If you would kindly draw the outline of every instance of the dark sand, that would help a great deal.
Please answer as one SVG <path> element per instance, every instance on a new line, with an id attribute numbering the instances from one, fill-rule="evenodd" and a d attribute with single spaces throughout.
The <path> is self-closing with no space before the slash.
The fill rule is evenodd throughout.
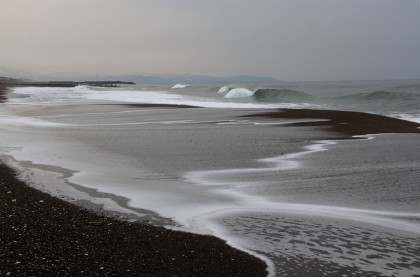
<path id="1" fill-rule="evenodd" d="M 330 131 L 344 135 L 344 137 L 340 137 L 338 138 L 346 139 L 353 136 L 361 135 L 387 133 L 420 133 L 420 124 L 416 123 L 380 115 L 366 113 L 345 111 L 327 110 L 293 109 L 287 110 L 280 110 L 273 112 L 260 113 L 251 115 L 243 116 L 246 117 L 263 117 L 283 119 L 319 119 L 323 120 L 327 119 L 329 121 L 318 121 L 294 123 L 288 125 L 293 126 L 323 127 Z"/>
<path id="2" fill-rule="evenodd" d="M 3 164 L 0 164 L 0 276 L 62 276 L 233 276 L 267 276 L 265 263 L 258 259 L 228 246 L 225 242 L 214 237 L 172 231 L 148 225 L 123 221 L 94 213 L 29 187 L 24 183 L 16 179 L 15 172 Z"/>
<path id="3" fill-rule="evenodd" d="M 5 89 L 4 85 L 0 84 L 0 103 L 4 103 L 4 102 L 7 98 L 5 94 L 6 94 L 6 87 Z"/>

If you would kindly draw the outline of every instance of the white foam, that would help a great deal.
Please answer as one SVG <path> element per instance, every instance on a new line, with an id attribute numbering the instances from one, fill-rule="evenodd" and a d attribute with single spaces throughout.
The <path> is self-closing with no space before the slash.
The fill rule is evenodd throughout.
<path id="1" fill-rule="evenodd" d="M 218 90 L 219 95 L 220 94 L 223 94 L 228 92 L 233 88 L 229 86 L 224 86 L 222 87 Z"/>
<path id="2" fill-rule="evenodd" d="M 417 123 L 420 123 L 420 114 L 405 114 L 399 113 L 401 114 L 393 114 L 392 116 L 397 118 L 400 119 Z"/>
<path id="3" fill-rule="evenodd" d="M 105 126 L 120 126 L 141 125 L 149 125 L 162 124 L 169 125 L 186 124 L 190 124 L 203 123 L 201 122 L 195 122 L 192 120 L 179 120 L 177 121 L 148 121 L 134 122 L 120 123 L 122 122 L 114 123 L 105 123 L 85 124 L 74 124 L 71 126 L 84 127 Z"/>
<path id="4" fill-rule="evenodd" d="M 205 215 L 200 215 L 193 219 L 200 221 L 202 217 L 206 218 L 220 216 L 221 213 L 246 212 L 263 212 L 320 216 L 341 219 L 351 220 L 415 233 L 420 235 L 420 223 L 412 222 L 404 219 L 420 219 L 420 213 L 384 211 L 335 206 L 294 203 L 285 203 L 273 202 L 263 197 L 252 195 L 248 195 L 243 192 L 239 188 L 245 185 L 252 185 L 252 183 L 245 184 L 241 181 L 218 181 L 217 176 L 225 176 L 230 175 L 237 176 L 242 174 L 263 173 L 292 170 L 302 166 L 297 159 L 305 155 L 327 150 L 328 146 L 337 143 L 334 141 L 320 141 L 315 144 L 306 147 L 305 151 L 272 158 L 263 159 L 259 161 L 271 164 L 271 166 L 260 168 L 245 168 L 190 172 L 186 174 L 186 179 L 191 182 L 203 186 L 209 186 L 215 188 L 220 194 L 227 195 L 235 199 L 236 207 L 225 210 L 212 211 Z"/>
<path id="5" fill-rule="evenodd" d="M 19 117 L 15 116 L 17 117 L 1 117 L 0 120 L 0 124 L 9 125 L 25 125 L 29 126 L 46 127 L 57 127 L 70 126 L 70 124 L 52 122 L 50 121 L 41 120 L 36 118 L 23 117 Z"/>
<path id="6" fill-rule="evenodd" d="M 190 85 L 184 84 L 176 84 L 171 88 L 174 89 L 180 89 L 190 87 Z"/>
<path id="7" fill-rule="evenodd" d="M 250 97 L 254 95 L 254 92 L 248 89 L 244 88 L 235 88 L 231 90 L 223 97 L 228 98 L 243 98 Z"/>
<path id="8" fill-rule="evenodd" d="M 186 105 L 209 108 L 240 109 L 267 109 L 290 108 L 318 108 L 322 106 L 306 103 L 239 103 L 224 99 L 218 99 L 198 97 L 177 94 L 164 91 L 125 90 L 127 89 L 113 90 L 108 89 L 100 90 L 85 86 L 78 86 L 73 88 L 48 88 L 30 87 L 14 88 L 15 93 L 29 95 L 29 98 L 19 98 L 13 99 L 13 104 L 25 105 L 40 104 L 50 104 L 74 101 L 84 102 L 89 101 L 110 101 L 120 103 L 168 104 L 173 105 Z M 250 91 L 244 93 L 250 93 Z"/>
<path id="9" fill-rule="evenodd" d="M 81 101 L 85 100 L 85 96 L 94 90 L 86 86 L 77 86 L 69 88 L 55 87 L 18 87 L 13 89 L 14 93 L 23 95 L 28 96 L 23 98 L 11 98 L 8 102 L 13 104 L 24 105 L 31 105 L 35 104 L 40 105 L 45 105 L 65 102 L 66 103 L 77 101 Z"/>
<path id="10" fill-rule="evenodd" d="M 64 94 L 66 95 L 70 95 L 81 94 L 86 93 L 93 90 L 90 87 L 82 85 L 78 85 L 80 86 L 72 87 L 17 87 L 13 89 L 13 92 L 18 94 L 33 95 L 40 95 L 49 96 L 60 95 L 60 96 Z"/>
<path id="11" fill-rule="evenodd" d="M 186 105 L 209 108 L 247 109 L 265 109 L 288 108 L 300 108 L 315 107 L 315 105 L 304 103 L 295 104 L 287 103 L 264 104 L 252 103 L 241 103 L 221 101 L 214 99 L 194 97 L 175 94 L 162 91 L 90 91 L 88 94 L 84 95 L 84 99 L 134 103 L 159 104 Z"/>
<path id="12" fill-rule="evenodd" d="M 262 196 L 246 194 L 241 188 L 250 185 L 254 187 L 261 184 L 250 182 L 246 183 L 229 178 L 221 179 L 220 176 L 240 176 L 245 174 L 279 172 L 296 169 L 303 165 L 297 160 L 303 156 L 326 150 L 329 146 L 338 143 L 334 141 L 319 141 L 314 144 L 307 146 L 304 151 L 260 160 L 259 161 L 267 164 L 267 167 L 226 169 L 222 170 L 200 171 L 194 171 L 186 173 L 185 178 L 190 182 L 200 186 L 211 187 L 211 191 L 232 198 L 231 207 L 218 207 L 218 209 L 209 210 L 205 213 L 204 209 L 199 210 L 201 214 L 194 215 L 191 211 L 185 211 L 189 214 L 181 214 L 175 217 L 190 230 L 210 229 L 210 233 L 227 241 L 229 245 L 245 251 L 263 260 L 267 263 L 270 276 L 275 276 L 274 264 L 265 257 L 253 252 L 249 240 L 241 239 L 228 232 L 216 219 L 225 218 L 230 215 L 251 213 L 272 214 L 284 214 L 304 216 L 314 216 L 359 222 L 371 225 L 376 225 L 389 229 L 400 230 L 420 235 L 420 225 L 418 221 L 420 217 L 420 213 L 406 212 L 399 212 L 324 205 L 274 202 Z M 373 136 L 367 136 L 370 140 Z"/>

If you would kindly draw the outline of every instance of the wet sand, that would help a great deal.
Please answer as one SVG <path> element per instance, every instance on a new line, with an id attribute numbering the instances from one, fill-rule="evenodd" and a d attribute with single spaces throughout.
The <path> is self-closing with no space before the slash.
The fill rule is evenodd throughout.
<path id="1" fill-rule="evenodd" d="M 0 84 L 0 103 L 4 103 L 4 102 L 7 98 L 5 94 L 6 94 L 6 88 L 5 86 Z"/>
<path id="2" fill-rule="evenodd" d="M 327 130 L 345 135 L 343 139 L 355 136 L 371 134 L 392 133 L 420 133 L 420 124 L 394 118 L 373 114 L 366 113 L 345 111 L 327 110 L 293 109 L 288 110 L 281 110 L 273 112 L 260 113 L 246 116 L 243 117 L 262 117 L 284 119 L 315 119 L 328 120 L 326 121 L 319 121 L 303 122 L 288 124 L 291 126 L 297 126 L 318 127 L 327 128 Z"/>
<path id="3" fill-rule="evenodd" d="M 123 105 L 127 107 L 140 108 L 199 108 L 199 107 L 187 105 L 182 105 L 164 104 L 125 104 Z M 111 105 L 113 105 L 112 103 Z"/>

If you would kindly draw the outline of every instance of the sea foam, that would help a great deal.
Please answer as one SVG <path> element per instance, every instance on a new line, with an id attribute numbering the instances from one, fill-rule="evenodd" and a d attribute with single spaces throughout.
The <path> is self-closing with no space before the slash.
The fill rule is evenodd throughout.
<path id="1" fill-rule="evenodd" d="M 208 108 L 239 109 L 266 109 L 289 108 L 319 108 L 319 105 L 304 103 L 273 103 L 267 102 L 263 103 L 226 101 L 226 98 L 234 98 L 252 96 L 253 92 L 247 89 L 233 89 L 222 98 L 220 99 L 178 94 L 173 92 L 161 90 L 142 90 L 137 88 L 133 89 L 122 88 L 120 89 L 100 89 L 84 86 L 79 86 L 72 88 L 40 88 L 36 87 L 14 88 L 12 91 L 18 94 L 23 94 L 30 97 L 12 99 L 12 103 L 24 105 L 35 103 L 43 103 L 47 104 L 75 102 L 98 101 L 110 101 L 120 103 L 158 104 L 185 105 Z"/>
<path id="2" fill-rule="evenodd" d="M 171 88 L 174 89 L 180 89 L 190 87 L 192 86 L 185 84 L 176 84 Z"/>
<path id="3" fill-rule="evenodd" d="M 235 199 L 236 207 L 224 210 L 222 209 L 208 213 L 203 217 L 215 217 L 215 214 L 228 213 L 244 212 L 248 211 L 317 216 L 348 220 L 366 223 L 383 227 L 420 234 L 420 224 L 414 221 L 420 219 L 420 213 L 416 212 L 397 212 L 382 210 L 365 209 L 314 204 L 273 202 L 263 197 L 244 193 L 240 188 L 244 185 L 243 181 L 238 181 L 228 178 L 230 180 L 222 181 L 219 176 L 239 176 L 243 174 L 263 173 L 268 174 L 272 172 L 286 171 L 302 167 L 302 165 L 299 161 L 301 157 L 309 155 L 314 153 L 328 150 L 328 146 L 338 143 L 334 141 L 319 141 L 314 144 L 305 147 L 305 151 L 280 156 L 272 158 L 261 159 L 260 162 L 267 164 L 267 167 L 247 168 L 238 168 L 203 171 L 192 171 L 186 174 L 185 178 L 190 182 L 202 186 L 213 187 L 215 191 L 221 194 L 226 195 Z M 195 219 L 200 220 L 201 215 Z M 253 185 L 250 181 L 247 185 Z"/>
<path id="4" fill-rule="evenodd" d="M 248 90 L 250 89 L 242 88 L 236 88 L 231 90 L 223 97 L 228 98 L 243 98 L 250 97 L 254 95 L 254 91 Z"/>
<path id="5" fill-rule="evenodd" d="M 222 87 L 218 90 L 219 95 L 220 94 L 227 93 L 232 89 L 233 89 L 232 87 L 228 86 L 224 86 Z"/>

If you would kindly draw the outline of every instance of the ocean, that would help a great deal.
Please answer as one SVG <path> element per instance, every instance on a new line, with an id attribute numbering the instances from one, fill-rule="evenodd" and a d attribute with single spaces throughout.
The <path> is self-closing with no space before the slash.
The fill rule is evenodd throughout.
<path id="1" fill-rule="evenodd" d="M 377 114 L 420 123 L 420 80 L 395 80 L 389 81 L 283 82 L 272 84 L 194 84 L 142 85 L 105 88 L 82 86 L 71 88 L 49 88 L 29 87 L 13 88 L 6 103 L 0 104 L 0 157 L 23 173 L 21 177 L 33 186 L 77 204 L 98 207 L 124 215 L 130 220 L 136 219 L 177 230 L 217 236 L 227 241 L 230 245 L 263 259 L 267 264 L 272 276 L 414 276 L 420 272 L 420 185 L 420 134 L 377 134 L 342 140 L 342 134 L 323 128 L 297 125 L 291 123 L 320 121 L 312 118 L 296 119 L 278 119 L 249 116 L 279 109 L 345 110 Z"/>

